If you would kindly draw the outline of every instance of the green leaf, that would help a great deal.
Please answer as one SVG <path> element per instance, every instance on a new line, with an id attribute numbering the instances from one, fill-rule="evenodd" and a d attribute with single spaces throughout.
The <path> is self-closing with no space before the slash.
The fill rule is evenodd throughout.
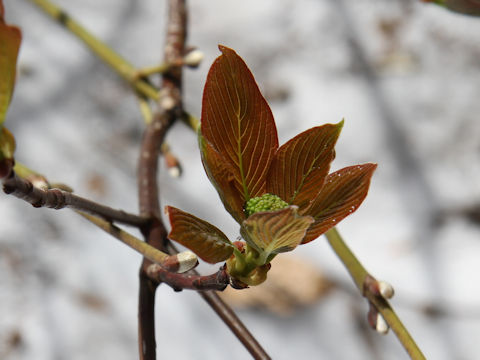
<path id="1" fill-rule="evenodd" d="M 368 163 L 366 164 L 346 167 L 327 176 L 325 183 L 321 191 L 312 203 L 311 207 L 307 209 L 307 214 L 315 217 L 315 222 L 308 230 L 305 238 L 302 243 L 306 243 L 313 240 L 331 228 L 337 225 L 342 219 L 356 211 L 367 195 L 372 175 L 377 166 L 376 164 Z"/>
<path id="2" fill-rule="evenodd" d="M 200 258 L 209 263 L 215 263 L 226 260 L 233 253 L 234 247 L 227 237 L 217 228 L 211 224 L 190 214 L 171 206 L 166 206 L 165 211 L 169 218 L 172 228 L 168 236 L 171 239 L 183 245 L 193 251 Z"/>
<path id="3" fill-rule="evenodd" d="M 202 163 L 209 179 L 216 189 L 225 208 L 239 224 L 245 219 L 243 207 L 244 205 L 243 197 L 240 195 L 238 190 L 235 186 L 234 175 L 233 176 L 234 171 L 228 162 L 224 159 L 222 155 L 215 150 L 212 145 L 199 134 L 199 140 L 201 152 Z"/>
<path id="4" fill-rule="evenodd" d="M 277 195 L 290 204 L 298 205 L 301 211 L 307 208 L 310 203 L 319 193 L 323 185 L 330 168 L 330 164 L 333 160 L 335 156 L 334 147 L 343 125 L 343 121 L 337 124 L 328 124 L 310 129 L 298 135 L 280 147 L 276 153 L 267 176 L 267 192 Z"/>
<path id="5" fill-rule="evenodd" d="M 272 254 L 277 254 L 283 252 L 291 251 L 301 243 L 307 230 L 315 220 L 310 216 L 304 216 L 298 215 L 298 206 L 289 206 L 287 208 L 275 211 L 255 213 L 247 218 L 243 223 L 240 230 L 242 236 L 246 242 L 258 251 L 261 257 L 265 260 Z"/>
<path id="6" fill-rule="evenodd" d="M 0 130 L 0 162 L 4 159 L 13 159 L 16 144 L 15 143 L 15 139 L 11 132 L 7 129 L 7 128 L 3 127 Z"/>
<path id="7" fill-rule="evenodd" d="M 201 130 L 202 135 L 225 160 L 232 169 L 233 180 L 241 202 L 245 203 L 250 198 L 262 195 L 265 191 L 265 180 L 268 168 L 278 146 L 277 132 L 272 113 L 266 101 L 260 92 L 252 74 L 244 62 L 233 50 L 223 46 L 218 46 L 222 53 L 212 65 L 208 74 L 204 90 L 202 105 Z"/>
<path id="8" fill-rule="evenodd" d="M 10 103 L 14 87 L 15 81 L 16 67 L 17 57 L 21 40 L 21 32 L 17 27 L 6 25 L 4 18 L 4 11 L 2 2 L 0 1 L 0 126 L 2 125 L 5 119 L 8 107 Z"/>

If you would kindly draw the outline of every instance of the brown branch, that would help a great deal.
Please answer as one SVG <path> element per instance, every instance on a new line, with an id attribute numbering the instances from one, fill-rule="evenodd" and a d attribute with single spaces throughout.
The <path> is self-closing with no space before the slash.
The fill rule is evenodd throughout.
<path id="1" fill-rule="evenodd" d="M 213 274 L 204 276 L 205 275 L 191 274 L 180 274 L 171 272 L 166 270 L 157 264 L 152 264 L 147 269 L 147 275 L 152 279 L 158 282 L 163 282 L 169 285 L 176 291 L 180 291 L 184 289 L 199 290 L 216 290 L 221 291 L 225 289 L 229 284 L 230 277 L 229 276 L 223 267 L 217 272 Z"/>
<path id="2" fill-rule="evenodd" d="M 164 225 L 161 220 L 160 213 L 159 195 L 157 183 L 158 159 L 160 148 L 165 136 L 166 132 L 175 119 L 182 115 L 181 89 L 182 75 L 182 66 L 172 66 L 168 71 L 162 75 L 162 84 L 159 102 L 159 112 L 151 123 L 147 125 L 142 142 L 138 171 L 139 206 L 141 215 L 149 216 L 152 220 L 151 226 L 143 231 L 146 242 L 163 251 L 167 240 L 167 233 Z M 159 283 L 147 277 L 146 270 L 152 264 L 148 259 L 144 259 L 140 271 L 139 310 L 139 351 L 141 360 L 156 360 L 155 323 L 155 313 L 154 309 L 156 289 Z M 177 60 L 183 58 L 186 34 L 186 17 L 185 0 L 169 0 L 168 5 L 167 31 L 164 58 L 164 62 L 168 64 L 175 64 Z"/>
<path id="3" fill-rule="evenodd" d="M 247 349 L 254 359 L 263 360 L 271 359 L 269 355 L 265 351 L 255 338 L 228 305 L 213 291 L 203 291 L 198 293 L 218 315 Z"/>
<path id="4" fill-rule="evenodd" d="M 215 291 L 198 291 L 199 296 L 201 296 L 229 328 L 237 338 L 245 347 L 247 349 L 254 359 L 266 360 L 271 358 L 270 357 L 245 325 L 238 317 L 228 304 L 223 301 Z M 171 254 L 179 252 L 172 243 L 168 243 L 167 252 Z M 196 269 L 189 272 L 198 275 Z"/>
<path id="5" fill-rule="evenodd" d="M 15 196 L 29 203 L 35 207 L 44 207 L 57 209 L 69 208 L 89 213 L 101 217 L 110 222 L 116 222 L 139 227 L 144 227 L 150 222 L 148 218 L 131 214 L 121 210 L 117 210 L 109 207 L 81 197 L 60 189 L 50 189 L 46 190 L 36 187 L 28 180 L 20 178 L 13 170 L 9 177 L 3 181 L 3 189 L 5 193 Z"/>

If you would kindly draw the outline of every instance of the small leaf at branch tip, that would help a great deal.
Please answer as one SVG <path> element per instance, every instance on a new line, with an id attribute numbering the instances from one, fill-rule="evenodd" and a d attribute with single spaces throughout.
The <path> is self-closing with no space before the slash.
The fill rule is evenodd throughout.
<path id="1" fill-rule="evenodd" d="M 182 273 L 191 270 L 197 266 L 198 264 L 198 260 L 197 255 L 190 251 L 186 251 L 177 254 L 177 258 L 179 263 L 179 267 L 177 271 L 178 273 Z"/>
<path id="2" fill-rule="evenodd" d="M 392 286 L 392 285 L 387 282 L 383 281 L 378 281 L 378 288 L 381 295 L 383 297 L 386 299 L 391 299 L 394 295 L 394 290 Z"/>
<path id="3" fill-rule="evenodd" d="M 376 323 L 376 327 L 375 330 L 379 333 L 383 335 L 385 335 L 387 334 L 389 330 L 389 326 L 383 317 L 380 313 L 377 313 Z"/>
<path id="4" fill-rule="evenodd" d="M 199 66 L 202 61 L 204 57 L 204 53 L 202 51 L 198 50 L 192 50 L 185 55 L 183 59 L 184 64 L 190 67 L 195 68 Z"/>

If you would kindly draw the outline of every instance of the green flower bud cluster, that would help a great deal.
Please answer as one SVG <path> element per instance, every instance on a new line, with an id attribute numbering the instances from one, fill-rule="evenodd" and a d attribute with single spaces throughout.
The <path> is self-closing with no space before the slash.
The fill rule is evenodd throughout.
<path id="1" fill-rule="evenodd" d="M 258 212 L 271 211 L 279 210 L 288 207 L 288 204 L 276 195 L 267 193 L 259 197 L 255 197 L 248 200 L 246 204 L 245 209 L 247 216 L 251 215 Z"/>

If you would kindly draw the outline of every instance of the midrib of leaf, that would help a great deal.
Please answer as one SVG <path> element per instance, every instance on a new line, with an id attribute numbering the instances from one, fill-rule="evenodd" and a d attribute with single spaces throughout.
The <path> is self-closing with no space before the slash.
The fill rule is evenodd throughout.
<path id="1" fill-rule="evenodd" d="M 295 189 L 294 194 L 291 199 L 289 203 L 290 204 L 292 204 L 298 194 L 301 190 L 304 184 L 305 180 L 310 174 L 313 170 L 315 162 L 316 162 L 321 155 L 320 153 L 318 156 L 315 156 L 307 172 L 302 178 L 300 183 L 296 190 Z"/>
<path id="2" fill-rule="evenodd" d="M 237 120 L 237 138 L 236 136 L 237 144 L 237 151 L 238 163 L 240 174 L 241 181 L 244 193 L 245 202 L 250 199 L 249 191 L 247 185 L 244 173 L 243 161 L 242 150 L 242 144 L 241 140 L 243 136 L 242 134 L 242 130 L 241 126 L 244 115 L 240 114 L 241 109 L 240 96 L 237 88 L 235 85 L 235 94 L 237 98 L 237 107 L 235 112 Z"/>

